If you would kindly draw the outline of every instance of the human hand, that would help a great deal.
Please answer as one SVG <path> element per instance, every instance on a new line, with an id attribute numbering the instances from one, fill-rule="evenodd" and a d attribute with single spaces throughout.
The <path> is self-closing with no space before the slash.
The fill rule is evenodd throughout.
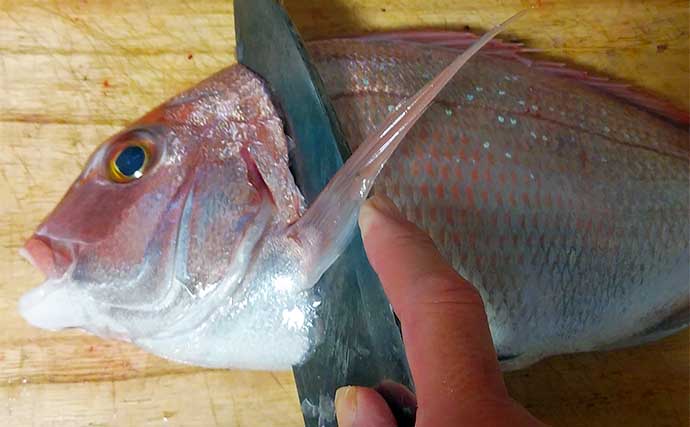
<path id="1" fill-rule="evenodd" d="M 402 335 L 412 376 L 415 382 L 417 407 L 416 427 L 477 426 L 542 426 L 540 422 L 530 415 L 527 410 L 511 399 L 507 392 L 494 349 L 482 300 L 478 291 L 449 265 L 438 252 L 430 238 L 413 224 L 405 220 L 392 201 L 384 197 L 374 197 L 365 203 L 360 212 L 359 223 L 367 255 L 372 266 L 377 273 L 390 302 L 401 323 Z M 364 387 L 340 387 L 336 393 L 336 413 L 339 427 L 396 427 L 397 423 L 389 406 L 379 391 Z M 414 395 L 398 384 L 396 389 L 388 384 L 385 393 L 398 393 L 398 399 L 415 399 Z"/>

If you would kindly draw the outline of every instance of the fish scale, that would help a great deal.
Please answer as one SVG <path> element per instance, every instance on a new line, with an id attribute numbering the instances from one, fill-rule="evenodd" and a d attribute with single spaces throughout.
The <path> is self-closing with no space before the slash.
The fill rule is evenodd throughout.
<path id="1" fill-rule="evenodd" d="M 408 135 L 400 150 L 388 161 L 373 189 L 392 198 L 406 216 L 426 231 L 457 270 L 477 286 L 484 297 L 498 354 L 517 356 L 511 363 L 520 366 L 551 352 L 591 350 L 654 326 L 681 305 L 687 297 L 688 221 L 688 132 L 652 115 L 570 80 L 552 76 L 512 60 L 479 55 L 450 83 Z M 411 44 L 337 40 L 309 43 L 309 48 L 352 150 L 390 111 L 456 57 L 451 50 Z M 653 308 L 643 314 L 635 309 L 642 299 Z"/>

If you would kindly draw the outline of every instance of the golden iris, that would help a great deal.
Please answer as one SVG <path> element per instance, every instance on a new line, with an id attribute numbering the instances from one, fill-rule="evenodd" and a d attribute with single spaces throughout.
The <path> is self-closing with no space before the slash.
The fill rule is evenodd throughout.
<path id="1" fill-rule="evenodd" d="M 129 182 L 141 178 L 144 174 L 147 166 L 149 162 L 150 154 L 147 148 L 144 144 L 133 143 L 125 146 L 120 150 L 116 152 L 109 162 L 109 168 L 110 176 L 113 181 L 121 183 Z"/>

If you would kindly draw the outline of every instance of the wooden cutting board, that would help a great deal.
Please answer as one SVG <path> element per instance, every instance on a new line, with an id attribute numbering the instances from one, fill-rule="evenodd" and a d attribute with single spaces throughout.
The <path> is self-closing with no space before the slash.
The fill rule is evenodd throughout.
<path id="1" fill-rule="evenodd" d="M 0 289 L 0 426 L 142 426 L 157 425 L 212 426 L 300 426 L 301 420 L 292 374 L 199 369 L 164 361 L 127 344 L 101 340 L 76 331 L 51 333 L 28 327 L 16 313 L 18 296 L 41 281 L 41 276 L 16 254 L 23 241 L 62 195 L 93 148 L 106 137 L 163 100 L 234 61 L 232 1 L 63 0 L 59 1 L 0 0 Z M 512 395 L 545 421 L 562 426 L 674 426 L 688 424 L 688 331 L 655 344 L 616 352 L 553 357 L 526 370 L 505 376 Z M 543 50 L 542 54 L 639 85 L 669 99 L 680 107 L 689 108 L 688 1 L 626 1 L 563 0 L 542 2 L 542 8 L 512 26 L 506 37 Z M 304 1 L 283 2 L 306 39 L 387 29 L 418 28 L 472 29 L 480 32 L 530 3 L 526 1 L 412 0 Z"/>

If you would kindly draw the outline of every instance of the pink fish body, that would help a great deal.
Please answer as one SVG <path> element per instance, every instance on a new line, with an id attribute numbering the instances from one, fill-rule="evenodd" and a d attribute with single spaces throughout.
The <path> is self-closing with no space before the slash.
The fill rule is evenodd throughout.
<path id="1" fill-rule="evenodd" d="M 551 354 L 597 349 L 662 336 L 685 324 L 688 300 L 688 131 L 574 80 L 561 78 L 510 59 L 480 54 L 443 90 L 381 172 L 373 190 L 390 196 L 411 220 L 427 230 L 454 267 L 477 286 L 485 301 L 495 345 L 507 368 L 523 366 Z M 319 303 L 309 289 L 337 255 L 350 235 L 329 230 L 353 225 L 357 204 L 336 220 L 322 214 L 363 195 L 326 189 L 320 209 L 307 209 L 289 171 L 287 136 L 262 80 L 236 64 L 160 106 L 97 149 L 65 197 L 26 244 L 26 256 L 49 276 L 47 282 L 21 299 L 20 311 L 32 324 L 46 328 L 79 327 L 105 337 L 124 338 L 165 357 L 198 365 L 276 369 L 300 362 L 318 336 L 313 309 Z M 396 42 L 333 40 L 308 45 L 353 150 L 399 105 L 455 58 L 456 53 L 443 48 Z M 130 180 L 129 167 L 142 176 Z M 132 147 L 129 157 L 122 159 L 125 148 Z M 321 227 L 300 227 L 304 222 Z"/>
<path id="2" fill-rule="evenodd" d="M 527 365 L 549 354 L 592 350 L 664 336 L 687 325 L 689 278 L 688 128 L 662 119 L 578 81 L 535 69 L 513 59 L 494 56 L 490 50 L 473 58 L 417 123 L 376 181 L 374 192 L 386 193 L 410 219 L 427 231 L 446 258 L 482 292 L 497 350 L 507 367 Z M 401 99 L 405 99 L 456 55 L 452 50 L 408 44 L 338 40 L 312 43 L 311 52 L 352 149 Z M 674 112 L 674 117 L 687 120 L 687 116 Z"/>

